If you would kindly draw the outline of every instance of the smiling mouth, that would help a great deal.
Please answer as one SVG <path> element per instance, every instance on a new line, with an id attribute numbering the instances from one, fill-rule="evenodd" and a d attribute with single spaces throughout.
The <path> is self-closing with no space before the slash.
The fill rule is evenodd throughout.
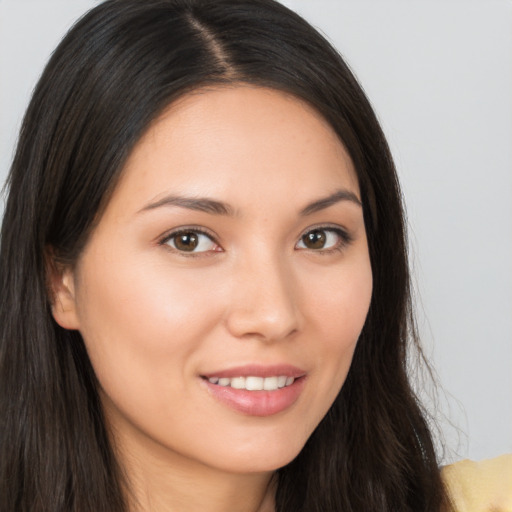
<path id="1" fill-rule="evenodd" d="M 303 390 L 307 376 L 306 372 L 294 366 L 286 365 L 263 366 L 257 365 L 247 365 L 245 366 L 218 371 L 202 375 L 202 379 L 211 395 L 230 408 L 240 413 L 252 416 L 267 417 L 284 411 L 291 407 L 298 399 Z"/>
<path id="2" fill-rule="evenodd" d="M 284 375 L 278 376 L 261 377 L 257 376 L 242 376 L 230 378 L 226 377 L 215 377 L 215 376 L 207 378 L 208 382 L 215 385 L 223 387 L 229 387 L 235 389 L 251 391 L 275 391 L 292 385 L 296 379 L 296 378 Z"/>

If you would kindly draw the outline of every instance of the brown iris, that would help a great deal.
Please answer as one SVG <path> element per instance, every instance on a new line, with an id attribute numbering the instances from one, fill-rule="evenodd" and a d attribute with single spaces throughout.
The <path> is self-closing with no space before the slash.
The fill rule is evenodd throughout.
<path id="1" fill-rule="evenodd" d="M 190 252 L 197 248 L 199 241 L 199 237 L 197 233 L 191 232 L 184 232 L 175 236 L 174 241 L 175 248 L 181 251 L 185 251 Z"/>
<path id="2" fill-rule="evenodd" d="M 321 249 L 325 246 L 326 240 L 326 235 L 325 231 L 321 230 L 314 230 L 309 232 L 302 237 L 302 240 L 305 246 L 310 249 Z"/>

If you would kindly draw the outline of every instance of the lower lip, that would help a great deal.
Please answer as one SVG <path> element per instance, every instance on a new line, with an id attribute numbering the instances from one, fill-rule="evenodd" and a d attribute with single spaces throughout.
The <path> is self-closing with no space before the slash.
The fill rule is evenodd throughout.
<path id="1" fill-rule="evenodd" d="M 268 416 L 276 414 L 285 410 L 292 406 L 297 400 L 304 387 L 305 377 L 300 377 L 294 381 L 291 385 L 271 391 L 260 390 L 258 391 L 251 391 L 212 384 L 207 380 L 203 380 L 211 394 L 221 402 L 233 409 L 244 414 L 254 416 Z"/>

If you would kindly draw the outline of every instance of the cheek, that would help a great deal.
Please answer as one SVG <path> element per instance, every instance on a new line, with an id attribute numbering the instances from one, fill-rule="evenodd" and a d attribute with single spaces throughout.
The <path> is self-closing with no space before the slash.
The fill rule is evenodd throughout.
<path id="1" fill-rule="evenodd" d="M 143 338 L 146 349 L 160 347 L 164 349 L 175 342 L 179 345 L 179 340 L 198 327 L 195 314 L 204 304 L 214 305 L 209 297 L 197 287 L 200 280 L 190 274 L 189 280 L 186 271 L 177 276 L 169 273 L 166 268 L 155 264 L 149 265 L 127 264 L 96 265 L 92 264 L 83 269 L 83 275 L 78 302 L 80 325 L 86 339 L 95 339 L 97 334 L 103 339 L 108 339 L 109 347 L 117 339 L 124 344 L 139 343 L 139 338 Z"/>
<path id="2" fill-rule="evenodd" d="M 308 308 L 311 315 L 315 317 L 315 324 L 325 330 L 327 339 L 332 339 L 335 346 L 341 347 L 340 341 L 345 340 L 349 342 L 357 339 L 366 319 L 371 299 L 373 283 L 371 267 L 368 256 L 364 252 L 362 257 L 356 258 L 339 269 L 333 269 L 332 273 L 327 273 L 321 280 L 317 279 L 314 293 L 310 294 L 310 304 Z"/>
<path id="3" fill-rule="evenodd" d="M 327 276 L 323 282 L 319 283 L 318 291 L 311 295 L 311 301 L 308 309 L 310 313 L 310 325 L 314 326 L 315 332 L 310 333 L 313 339 L 319 339 L 312 355 L 317 358 L 315 366 L 321 374 L 319 377 L 326 392 L 324 404 L 329 408 L 344 383 L 351 364 L 354 351 L 361 331 L 366 319 L 372 295 L 372 275 L 370 263 L 366 257 L 355 261 L 353 265 L 347 265 L 342 270 Z"/>
<path id="4" fill-rule="evenodd" d="M 101 386 L 113 394 L 123 389 L 130 389 L 134 396 L 143 395 L 144 387 L 134 383 L 150 383 L 163 391 L 169 386 L 169 377 L 177 377 L 178 385 L 185 380 L 178 378 L 190 371 L 191 355 L 195 353 L 214 322 L 216 303 L 198 289 L 197 280 L 188 279 L 185 272 L 179 280 L 157 265 L 119 264 L 106 265 L 92 264 L 82 269 L 83 277 L 78 298 L 80 327 L 91 361 Z M 201 315 L 201 322 L 198 321 L 198 311 L 209 312 Z"/>

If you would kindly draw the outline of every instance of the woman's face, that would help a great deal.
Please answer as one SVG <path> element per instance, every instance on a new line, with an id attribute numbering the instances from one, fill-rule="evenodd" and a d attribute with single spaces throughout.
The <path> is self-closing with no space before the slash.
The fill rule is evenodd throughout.
<path id="1" fill-rule="evenodd" d="M 137 458 L 149 456 L 179 464 L 198 464 L 233 472 L 271 471 L 294 459 L 328 410 L 344 382 L 368 310 L 372 289 L 372 277 L 357 178 L 350 158 L 330 126 L 308 105 L 280 92 L 246 85 L 197 91 L 174 103 L 150 128 L 133 150 L 116 190 L 75 267 L 63 274 L 64 292 L 58 292 L 54 314 L 60 325 L 80 330 L 101 387 L 100 395 L 119 447 Z"/>

